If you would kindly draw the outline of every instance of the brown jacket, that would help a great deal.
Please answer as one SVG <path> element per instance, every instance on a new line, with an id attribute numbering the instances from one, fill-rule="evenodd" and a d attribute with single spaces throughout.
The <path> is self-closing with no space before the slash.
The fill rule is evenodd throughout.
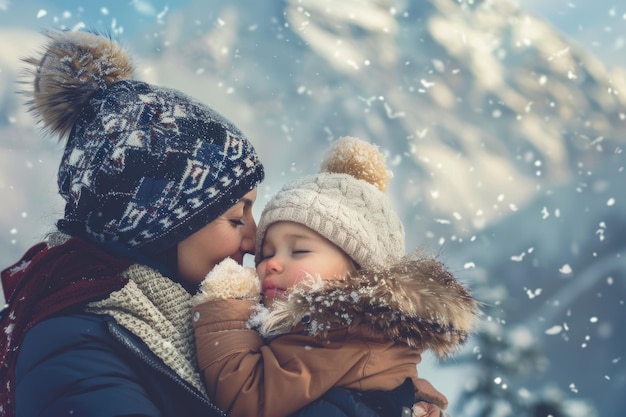
<path id="1" fill-rule="evenodd" d="M 361 390 L 390 390 L 402 384 L 407 377 L 413 380 L 418 398 L 446 408 L 448 400 L 425 380 L 417 377 L 417 367 L 424 349 L 432 349 L 440 358 L 449 355 L 462 345 L 473 328 L 479 313 L 477 303 L 462 285 L 437 261 L 423 256 L 411 256 L 382 271 L 363 271 L 342 281 L 314 281 L 295 289 L 287 301 L 280 303 L 271 313 L 264 313 L 253 300 L 215 300 L 197 305 L 193 308 L 195 334 L 199 365 L 205 377 L 210 398 L 231 416 L 281 417 L 290 415 L 320 397 L 334 385 Z M 262 323 L 259 330 L 250 329 L 251 320 Z"/>

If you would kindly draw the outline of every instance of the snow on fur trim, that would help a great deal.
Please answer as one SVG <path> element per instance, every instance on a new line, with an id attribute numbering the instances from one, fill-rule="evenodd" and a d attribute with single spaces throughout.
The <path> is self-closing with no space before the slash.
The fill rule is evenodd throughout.
<path id="1" fill-rule="evenodd" d="M 396 342 L 431 350 L 440 358 L 448 357 L 460 348 L 476 328 L 480 314 L 480 303 L 472 297 L 468 290 L 448 271 L 442 263 L 431 257 L 415 252 L 384 269 L 376 270 L 361 270 L 344 280 L 307 280 L 292 290 L 287 300 L 275 304 L 272 312 L 267 315 L 260 330 L 266 337 L 289 332 L 302 322 L 306 322 L 309 334 L 323 339 L 329 330 L 338 326 L 366 326 L 385 335 Z"/>
<path id="2" fill-rule="evenodd" d="M 29 98 L 28 102 L 29 110 L 34 114 L 37 121 L 43 124 L 44 129 L 50 133 L 58 134 L 62 140 L 70 133 L 82 110 L 93 96 L 100 90 L 106 89 L 116 82 L 132 78 L 133 66 L 130 54 L 109 37 L 96 33 L 77 31 L 55 32 L 43 32 L 49 39 L 40 56 L 25 58 L 24 62 L 35 68 L 26 68 L 26 73 L 33 78 L 22 83 L 32 83 L 32 90 L 22 92 Z"/>
<path id="3" fill-rule="evenodd" d="M 325 172 L 347 174 L 376 186 L 381 191 L 385 191 L 391 175 L 390 171 L 386 167 L 384 155 L 380 152 L 376 146 L 358 138 L 346 136 L 339 139 L 333 144 L 327 152 L 321 165 L 321 172 Z"/>

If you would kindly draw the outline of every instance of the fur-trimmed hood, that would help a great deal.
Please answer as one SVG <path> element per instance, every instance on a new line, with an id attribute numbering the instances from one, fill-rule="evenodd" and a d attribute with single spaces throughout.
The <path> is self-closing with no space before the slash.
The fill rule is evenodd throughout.
<path id="1" fill-rule="evenodd" d="M 403 258 L 387 268 L 378 270 L 361 270 L 344 280 L 334 281 L 311 279 L 294 288 L 286 301 L 275 301 L 273 310 L 267 314 L 261 313 L 251 322 L 260 324 L 261 333 L 269 336 L 286 333 L 303 323 L 310 334 L 323 338 L 330 329 L 339 326 L 366 326 L 390 339 L 410 346 L 433 350 L 436 355 L 441 358 L 449 356 L 461 347 L 475 328 L 480 314 L 479 302 L 473 298 L 467 289 L 436 259 L 417 252 Z"/>

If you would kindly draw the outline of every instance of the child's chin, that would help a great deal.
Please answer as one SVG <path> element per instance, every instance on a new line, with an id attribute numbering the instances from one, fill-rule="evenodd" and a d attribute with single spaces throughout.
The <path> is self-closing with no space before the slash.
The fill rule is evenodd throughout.
<path id="1" fill-rule="evenodd" d="M 275 298 L 270 296 L 263 296 L 262 298 L 262 302 L 265 307 L 269 309 L 272 309 L 274 304 Z"/>
<path id="2" fill-rule="evenodd" d="M 285 297 L 280 296 L 276 295 L 272 296 L 267 295 L 263 295 L 262 298 L 262 302 L 264 306 L 270 310 L 276 306 L 277 301 L 284 300 L 285 300 Z"/>

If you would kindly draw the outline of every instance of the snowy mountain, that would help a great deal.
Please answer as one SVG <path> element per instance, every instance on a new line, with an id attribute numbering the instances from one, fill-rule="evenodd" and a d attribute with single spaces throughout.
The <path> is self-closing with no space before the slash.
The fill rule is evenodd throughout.
<path id="1" fill-rule="evenodd" d="M 576 48 L 542 22 L 519 11 L 512 2 L 479 2 L 474 6 L 451 0 L 437 0 L 429 2 L 409 2 L 404 9 L 394 9 L 395 1 L 348 2 L 288 1 L 273 9 L 250 2 L 234 8 L 229 2 L 213 2 L 210 8 L 194 4 L 193 16 L 209 15 L 209 19 L 187 26 L 185 14 L 170 19 L 181 22 L 139 43 L 144 51 L 158 51 L 150 56 L 159 62 L 157 76 L 175 80 L 177 87 L 194 92 L 235 119 L 253 139 L 258 138 L 272 179 L 283 173 L 288 177 L 313 170 L 324 148 L 320 143 L 347 134 L 368 138 L 388 150 L 399 179 L 394 184 L 398 203 L 413 230 L 426 230 L 438 239 L 452 233 L 470 234 L 524 206 L 543 186 L 575 180 L 580 167 L 591 171 L 616 150 L 624 139 L 617 133 L 626 126 L 623 91 L 626 87 L 624 70 L 609 72 L 597 59 Z M 180 75 L 180 59 L 184 59 L 186 75 Z M 412 243 L 420 242 L 425 235 L 412 236 Z M 267 40 L 261 48 L 258 39 Z"/>
<path id="2" fill-rule="evenodd" d="M 327 143 L 345 134 L 369 139 L 387 151 L 395 176 L 391 184 L 393 198 L 406 226 L 408 247 L 423 245 L 439 252 L 472 286 L 486 304 L 487 334 L 493 325 L 516 344 L 537 346 L 543 358 L 508 383 L 511 393 L 530 392 L 553 384 L 573 397 L 587 399 L 603 415 L 616 415 L 626 404 L 622 393 L 626 385 L 623 355 L 626 342 L 620 327 L 626 293 L 623 195 L 623 176 L 626 121 L 626 70 L 611 69 L 543 22 L 508 1 L 433 0 L 418 2 L 385 0 L 355 1 L 288 0 L 271 2 L 213 0 L 209 2 L 189 2 L 185 7 L 171 11 L 132 36 L 120 35 L 138 57 L 138 78 L 180 89 L 218 109 L 251 137 L 267 167 L 268 179 L 262 187 L 257 211 L 283 182 L 316 170 Z M 42 39 L 35 32 L 8 32 L 0 27 L 0 37 L 17 40 L 0 52 L 0 135 L 0 197 L 4 202 L 0 217 L 1 264 L 15 262 L 25 248 L 41 238 L 63 211 L 56 193 L 55 176 L 61 148 L 54 139 L 42 138 L 13 93 L 20 58 Z M 470 374 L 479 378 L 483 359 L 475 358 Z M 486 349 L 477 338 L 477 350 Z"/>

